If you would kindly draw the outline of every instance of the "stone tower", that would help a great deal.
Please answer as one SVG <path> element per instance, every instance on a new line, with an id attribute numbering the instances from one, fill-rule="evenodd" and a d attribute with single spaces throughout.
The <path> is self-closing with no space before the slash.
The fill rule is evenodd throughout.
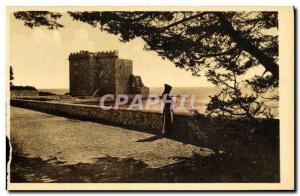
<path id="1" fill-rule="evenodd" d="M 93 53 L 88 51 L 81 51 L 77 53 L 71 53 L 69 56 L 69 68 L 70 90 L 70 95 L 75 96 L 99 96 L 107 94 L 149 94 L 149 88 L 145 87 L 142 82 L 140 76 L 134 76 L 133 71 L 132 60 L 122 59 L 118 59 L 118 51 L 114 51 L 100 52 Z"/>

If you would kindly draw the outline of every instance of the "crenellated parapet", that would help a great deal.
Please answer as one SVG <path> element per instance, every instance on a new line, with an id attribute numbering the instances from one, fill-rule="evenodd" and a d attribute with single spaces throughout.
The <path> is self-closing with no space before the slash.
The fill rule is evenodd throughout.
<path id="1" fill-rule="evenodd" d="M 98 59 L 111 58 L 117 58 L 119 57 L 118 52 L 117 50 L 114 50 L 110 51 L 103 51 L 94 53 L 87 51 L 82 51 L 74 53 L 70 53 L 69 58 L 70 59 L 76 59 L 87 58 L 94 57 Z"/>
<path id="2" fill-rule="evenodd" d="M 106 51 L 98 52 L 94 53 L 94 56 L 97 58 L 117 58 L 119 57 L 118 52 L 117 50 L 112 50 L 114 51 Z"/>
<path id="3" fill-rule="evenodd" d="M 88 51 L 83 51 L 82 49 L 82 51 L 74 53 L 70 53 L 69 58 L 70 59 L 76 59 L 85 58 L 89 58 L 94 54 Z"/>

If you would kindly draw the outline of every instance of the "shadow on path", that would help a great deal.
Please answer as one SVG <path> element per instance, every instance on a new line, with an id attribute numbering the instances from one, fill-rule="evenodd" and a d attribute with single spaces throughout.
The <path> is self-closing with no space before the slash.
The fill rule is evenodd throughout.
<path id="1" fill-rule="evenodd" d="M 43 160 L 40 158 L 32 158 L 17 155 L 13 156 L 11 167 L 11 182 L 38 182 L 77 183 L 132 182 L 138 183 L 147 182 L 237 182 L 279 182 L 279 163 L 274 159 L 261 159 L 257 157 L 251 160 L 246 154 L 225 154 L 217 154 L 207 157 L 196 155 L 190 158 L 178 157 L 174 157 L 179 162 L 158 168 L 151 168 L 142 161 L 131 158 L 121 158 L 108 156 L 106 157 L 96 158 L 94 163 L 86 163 L 68 164 L 59 161 L 55 158 L 50 160 Z"/>
<path id="2" fill-rule="evenodd" d="M 163 138 L 164 137 L 157 135 L 156 135 L 149 137 L 149 138 L 137 140 L 136 142 L 150 142 L 158 140 Z"/>

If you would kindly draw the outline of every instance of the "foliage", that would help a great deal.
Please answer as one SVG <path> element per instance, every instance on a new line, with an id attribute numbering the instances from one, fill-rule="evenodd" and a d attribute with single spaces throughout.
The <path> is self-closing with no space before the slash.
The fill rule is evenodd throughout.
<path id="1" fill-rule="evenodd" d="M 12 86 L 11 85 L 10 90 L 37 90 L 35 87 L 31 86 Z"/>
<path id="2" fill-rule="evenodd" d="M 24 21 L 24 25 L 27 26 L 31 28 L 41 26 L 45 26 L 49 29 L 56 29 L 64 27 L 63 25 L 57 22 L 57 18 L 58 19 L 62 16 L 61 14 L 56 12 L 42 11 L 20 11 L 14 13 L 15 18 L 20 20 Z"/>

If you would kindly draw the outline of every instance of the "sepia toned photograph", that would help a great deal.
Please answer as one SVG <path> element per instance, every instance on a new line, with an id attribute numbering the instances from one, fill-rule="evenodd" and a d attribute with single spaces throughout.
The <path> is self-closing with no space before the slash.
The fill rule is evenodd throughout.
<path id="1" fill-rule="evenodd" d="M 7 150 L 7 182 L 9 190 L 294 190 L 294 11 L 293 7 L 136 7 L 7 7 L 7 15 Z"/>

